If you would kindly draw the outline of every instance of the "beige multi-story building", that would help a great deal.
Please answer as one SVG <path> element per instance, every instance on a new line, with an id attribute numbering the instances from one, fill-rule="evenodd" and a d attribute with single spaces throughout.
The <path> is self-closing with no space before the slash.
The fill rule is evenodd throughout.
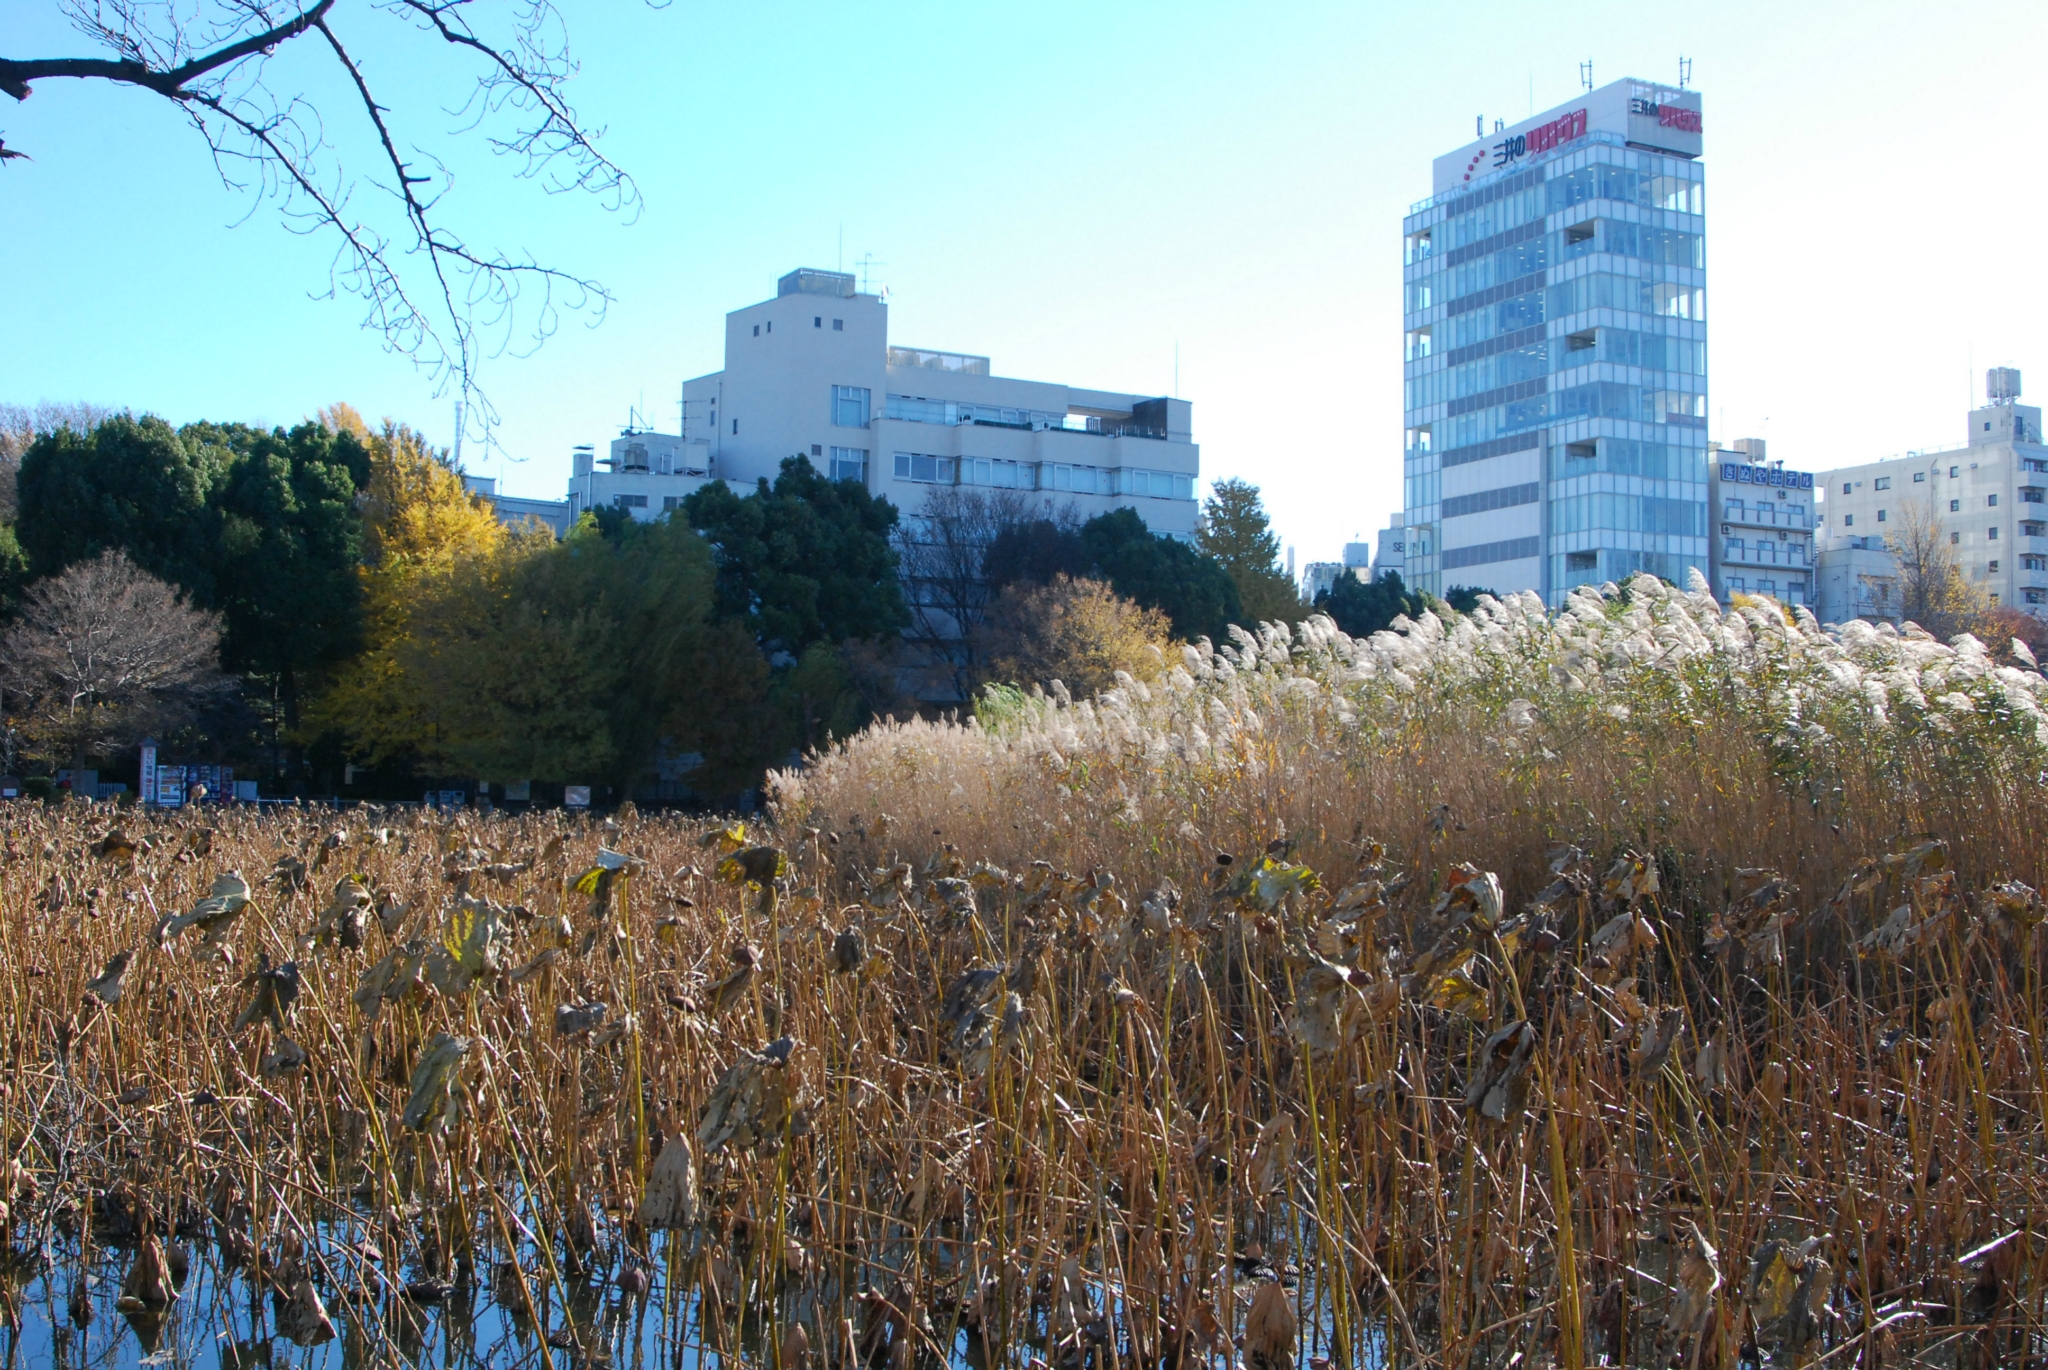
<path id="1" fill-rule="evenodd" d="M 1992 368 L 1987 377 L 1987 404 L 1970 411 L 1966 443 L 1921 450 L 1821 473 L 1816 479 L 1825 489 L 1820 513 L 1822 618 L 1896 617 L 1876 607 L 1882 565 L 1868 554 L 1884 552 L 1911 507 L 1927 515 L 1955 549 L 1965 580 L 1997 602 L 2048 619 L 2048 447 L 2042 443 L 2041 409 L 2018 404 L 2020 372 L 2012 368 Z M 1868 564 L 1859 575 L 1840 574 L 1851 561 Z M 1874 612 L 1859 608 L 1858 595 L 1871 600 Z"/>
<path id="2" fill-rule="evenodd" d="M 1812 545 L 1815 476 L 1768 461 L 1764 439 L 1740 439 L 1725 449 L 1710 443 L 1709 489 L 1710 527 L 1715 533 L 1711 548 L 1711 581 L 1714 594 L 1724 604 L 1735 594 L 1771 595 L 1785 604 L 1813 604 Z"/>

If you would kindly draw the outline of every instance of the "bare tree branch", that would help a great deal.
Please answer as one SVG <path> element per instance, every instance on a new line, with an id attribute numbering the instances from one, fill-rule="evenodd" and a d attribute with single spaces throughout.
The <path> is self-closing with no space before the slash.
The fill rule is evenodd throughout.
<path id="1" fill-rule="evenodd" d="M 30 82 L 47 77 L 98 78 L 140 85 L 171 98 L 183 98 L 188 83 L 251 55 L 266 52 L 317 24 L 334 5 L 335 0 L 320 0 L 317 5 L 286 22 L 165 71 L 152 70 L 145 62 L 132 58 L 115 60 L 82 58 L 15 61 L 0 58 L 0 90 L 21 102 L 31 94 Z"/>
<path id="2" fill-rule="evenodd" d="M 455 389 L 487 442 L 497 419 L 477 376 L 485 358 L 531 350 L 552 335 L 565 311 L 601 320 L 613 296 L 597 282 L 520 255 L 477 247 L 451 225 L 444 202 L 451 185 L 446 165 L 401 136 L 371 77 L 336 25 L 346 15 L 384 15 L 480 67 L 467 96 L 449 104 L 448 113 L 467 118 L 456 134 L 481 130 L 492 153 L 521 159 L 515 177 L 542 178 L 544 190 L 594 193 L 612 210 L 630 211 L 639 201 L 631 176 L 596 149 L 601 131 L 584 127 L 564 95 L 575 70 L 555 0 L 528 0 L 476 10 L 474 0 L 297 0 L 288 7 L 273 0 L 61 0 L 75 27 L 113 53 L 107 58 L 0 59 L 0 90 L 25 100 L 34 81 L 49 78 L 97 79 L 149 89 L 179 105 L 205 141 L 224 186 L 253 193 L 252 206 L 275 198 L 287 227 L 299 233 L 332 233 L 337 245 L 326 296 L 355 295 L 367 305 L 362 324 L 433 377 L 438 394 Z M 265 80 L 271 55 L 292 40 L 315 31 L 355 93 L 360 116 L 335 125 L 345 144 L 355 136 L 385 172 L 359 178 L 380 193 L 357 206 L 357 180 L 310 96 L 273 93 Z M 488 37 L 471 22 L 475 14 L 501 16 Z M 432 277 L 431 290 L 408 278 L 422 272 Z"/>

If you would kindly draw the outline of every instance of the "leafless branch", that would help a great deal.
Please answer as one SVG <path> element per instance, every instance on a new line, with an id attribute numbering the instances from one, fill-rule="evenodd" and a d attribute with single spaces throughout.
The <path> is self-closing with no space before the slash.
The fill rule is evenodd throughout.
<path id="1" fill-rule="evenodd" d="M 516 177 L 542 179 L 545 190 L 593 193 L 611 210 L 633 210 L 638 187 L 595 146 L 602 130 L 584 127 L 565 95 L 576 70 L 555 0 L 531 0 L 477 11 L 474 0 L 299 0 L 288 7 L 271 0 L 63 0 L 75 28 L 113 53 L 110 57 L 0 59 L 0 90 L 24 101 L 38 79 L 100 79 L 147 89 L 178 104 L 205 140 L 223 185 L 279 203 L 286 226 L 300 233 L 332 233 L 337 245 L 326 295 L 353 294 L 367 305 L 362 324 L 432 375 L 439 393 L 458 391 L 486 437 L 496 418 L 477 376 L 486 357 L 531 350 L 552 335 L 565 311 L 601 319 L 612 297 L 602 284 L 522 255 L 480 248 L 453 227 L 446 211 L 451 179 L 443 162 L 403 138 L 339 25 L 352 16 L 383 15 L 479 66 L 468 96 L 448 103 L 448 112 L 465 120 L 455 133 L 481 130 L 492 153 L 519 159 Z M 315 32 L 357 96 L 350 119 L 335 124 L 345 144 L 359 128 L 374 144 L 375 175 L 352 173 L 311 96 L 274 93 L 266 80 L 272 55 L 296 38 Z M 488 36 L 471 21 L 479 13 L 498 17 Z M 380 192 L 358 208 L 358 182 Z M 432 288 L 410 279 L 424 272 Z"/>

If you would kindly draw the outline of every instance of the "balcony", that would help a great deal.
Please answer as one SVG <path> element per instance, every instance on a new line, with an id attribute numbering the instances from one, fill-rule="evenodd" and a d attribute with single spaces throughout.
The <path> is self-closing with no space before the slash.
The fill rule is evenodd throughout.
<path id="1" fill-rule="evenodd" d="M 1724 543 L 1722 561 L 1726 565 L 1767 566 L 1806 569 L 1811 561 L 1805 541 L 1746 544 L 1740 539 Z"/>
<path id="2" fill-rule="evenodd" d="M 1809 513 L 1805 506 L 1724 507 L 1720 517 L 1721 522 L 1733 525 L 1804 530 L 1810 527 Z"/>

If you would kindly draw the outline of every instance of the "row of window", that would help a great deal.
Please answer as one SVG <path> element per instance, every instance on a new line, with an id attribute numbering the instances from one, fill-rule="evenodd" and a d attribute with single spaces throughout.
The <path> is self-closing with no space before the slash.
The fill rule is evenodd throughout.
<path id="1" fill-rule="evenodd" d="M 1449 416 L 1439 423 L 1408 429 L 1411 450 L 1419 440 L 1447 449 L 1467 447 L 1495 439 L 1499 435 L 1564 420 L 1602 418 L 1697 427 L 1705 425 L 1705 395 L 1681 389 L 1654 389 L 1610 381 L 1599 381 L 1530 397 L 1470 413 Z"/>
<path id="2" fill-rule="evenodd" d="M 1100 419 L 1091 421 L 1081 416 L 1071 416 L 1064 412 L 933 400 L 921 397 L 890 394 L 886 398 L 885 417 L 898 420 L 955 426 L 976 423 L 1031 428 L 1072 428 L 1084 431 L 1100 431 Z"/>
<path id="3" fill-rule="evenodd" d="M 1553 498 L 1550 505 L 1551 533 L 1558 535 L 1599 530 L 1678 536 L 1702 536 L 1705 531 L 1706 507 L 1702 500 L 1601 492 Z"/>
<path id="4" fill-rule="evenodd" d="M 1725 577 L 1725 587 L 1731 593 L 1748 593 L 1779 597 L 1784 604 L 1795 605 L 1806 602 L 1806 586 L 1804 580 L 1786 580 L 1783 584 L 1772 578 L 1751 578 L 1736 575 Z"/>
<path id="5" fill-rule="evenodd" d="M 899 452 L 894 454 L 895 478 L 920 483 L 981 486 L 989 488 L 1056 491 L 1073 493 L 1192 500 L 1194 476 L 1146 469 L 1045 462 L 1037 463 L 1000 459 L 966 458 Z"/>
<path id="6" fill-rule="evenodd" d="M 1461 261 L 1462 253 L 1452 253 L 1444 269 L 1406 283 L 1405 306 L 1410 314 L 1428 309 L 1438 302 L 1450 302 L 1454 312 L 1491 302 L 1481 298 L 1483 292 L 1546 270 L 1547 266 L 1599 253 L 1632 258 L 1659 265 L 1704 268 L 1704 239 L 1698 234 L 1618 220 L 1589 219 L 1549 235 L 1527 232 L 1533 225 L 1488 239 L 1499 246 Z"/>
<path id="7" fill-rule="evenodd" d="M 1457 201 L 1458 211 L 1429 228 L 1407 235 L 1407 261 L 1412 262 L 1472 244 L 1547 215 L 1601 198 L 1672 212 L 1699 215 L 1704 213 L 1702 182 L 1684 174 L 1684 164 L 1646 155 L 1629 167 L 1603 159 L 1544 178 L 1547 167 L 1533 168 L 1477 190 Z"/>
<path id="8" fill-rule="evenodd" d="M 1518 384 L 1578 365 L 1602 362 L 1701 376 L 1706 374 L 1706 344 L 1702 341 L 1618 328 L 1597 328 L 1566 336 L 1554 357 L 1547 338 L 1509 349 L 1490 349 L 1477 359 L 1411 377 L 1405 384 L 1405 404 L 1409 413 L 1438 403 L 1450 403 Z M 1501 396 L 1496 403 L 1515 397 Z"/>
<path id="9" fill-rule="evenodd" d="M 1500 509 L 1534 504 L 1540 499 L 1540 484 L 1535 482 L 1521 484 L 1445 498 L 1442 502 L 1441 518 L 1447 519 Z"/>

